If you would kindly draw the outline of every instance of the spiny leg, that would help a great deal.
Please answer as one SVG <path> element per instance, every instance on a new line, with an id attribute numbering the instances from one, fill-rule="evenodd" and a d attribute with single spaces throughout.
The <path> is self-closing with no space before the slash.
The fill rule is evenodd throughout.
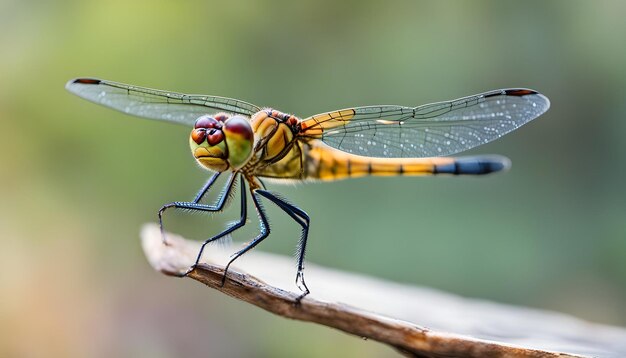
<path id="1" fill-rule="evenodd" d="M 241 210 L 240 219 L 220 233 L 214 236 L 203 242 L 199 251 L 196 259 L 193 265 L 183 274 L 180 276 L 185 276 L 195 269 L 199 263 L 206 245 L 223 237 L 244 226 L 247 218 L 247 195 L 244 178 L 241 175 L 241 189 L 240 187 L 241 194 L 241 202 L 240 200 Z"/>
<path id="2" fill-rule="evenodd" d="M 204 196 L 217 179 L 222 173 L 223 172 L 216 172 L 207 182 L 200 190 L 196 195 L 193 201 L 191 202 L 195 203 L 198 203 Z"/>
<path id="3" fill-rule="evenodd" d="M 295 300 L 298 302 L 308 294 L 310 293 L 304 279 L 304 260 L 310 222 L 310 218 L 305 212 L 277 195 L 265 190 L 257 190 L 258 193 L 271 201 L 279 207 L 293 219 L 302 227 L 302 233 L 300 238 L 298 255 L 297 259 L 298 263 L 296 280 L 296 284 L 303 293 Z"/>
<path id="4" fill-rule="evenodd" d="M 251 194 L 254 205 L 260 220 L 260 232 L 258 236 L 251 241 L 242 249 L 232 255 L 230 260 L 225 267 L 221 285 L 224 286 L 229 268 L 232 263 L 241 256 L 247 252 L 252 249 L 262 241 L 269 236 L 270 232 L 270 228 L 269 224 L 267 220 L 266 214 L 261 204 L 257 195 L 257 191 L 251 191 Z"/>
<path id="5" fill-rule="evenodd" d="M 174 202 L 163 205 L 158 212 L 159 223 L 163 244 L 168 245 L 164 231 L 162 217 L 166 209 L 174 207 L 175 208 L 182 208 L 194 211 L 198 211 L 217 212 L 222 210 L 231 192 L 235 178 L 235 173 L 231 174 L 223 191 L 221 196 L 216 205 L 211 205 L 199 204 L 199 202 L 215 182 L 222 172 L 216 172 L 206 183 L 197 194 L 192 202 Z"/>
<path id="6" fill-rule="evenodd" d="M 266 188 L 266 187 L 265 183 L 262 180 L 257 177 L 258 178 L 256 178 L 259 183 L 260 183 L 263 190 L 267 189 Z"/>

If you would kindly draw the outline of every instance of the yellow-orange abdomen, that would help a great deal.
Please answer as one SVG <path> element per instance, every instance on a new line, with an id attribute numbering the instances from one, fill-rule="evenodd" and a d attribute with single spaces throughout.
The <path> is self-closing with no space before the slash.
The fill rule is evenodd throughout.
<path id="1" fill-rule="evenodd" d="M 508 169 L 510 162 L 506 157 L 494 155 L 459 157 L 405 158 L 377 158 L 355 155 L 338 150 L 322 143 L 318 142 L 308 151 L 305 177 L 313 179 L 328 180 L 334 180 L 359 177 L 370 175 L 381 176 L 395 176 L 399 175 L 410 176 L 447 174 L 456 175 L 483 175 Z"/>

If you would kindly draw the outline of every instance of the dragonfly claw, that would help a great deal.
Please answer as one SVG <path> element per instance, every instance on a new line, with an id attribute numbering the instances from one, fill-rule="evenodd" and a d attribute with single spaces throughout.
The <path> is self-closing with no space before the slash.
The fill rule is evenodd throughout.
<path id="1" fill-rule="evenodd" d="M 231 264 L 234 260 L 235 259 L 231 259 L 227 265 L 225 266 L 224 271 L 222 278 L 220 287 L 223 288 L 225 285 L 226 280 L 229 268 Z"/>
<path id="2" fill-rule="evenodd" d="M 194 265 L 190 266 L 184 273 L 180 274 L 180 277 L 184 277 L 188 276 L 188 274 L 195 270 L 197 266 L 195 263 Z"/>
<path id="3" fill-rule="evenodd" d="M 163 245 L 168 246 L 170 246 L 170 244 L 167 240 L 166 235 L 164 230 L 162 217 L 164 212 L 167 208 L 175 206 L 173 203 L 168 204 L 164 205 L 158 211 L 159 226 L 161 234 L 162 240 Z"/>
<path id="4" fill-rule="evenodd" d="M 302 293 L 302 294 L 297 297 L 295 301 L 296 305 L 300 304 L 302 299 L 310 293 L 310 291 L 307 286 L 304 279 L 304 275 L 303 271 L 299 271 L 297 274 L 296 279 L 296 285 Z"/>

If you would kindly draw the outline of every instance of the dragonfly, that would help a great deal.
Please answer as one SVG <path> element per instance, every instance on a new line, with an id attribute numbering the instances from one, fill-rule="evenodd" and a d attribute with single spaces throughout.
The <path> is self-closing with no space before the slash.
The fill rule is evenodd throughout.
<path id="1" fill-rule="evenodd" d="M 498 89 L 454 100 L 417 106 L 379 105 L 348 108 L 314 115 L 303 119 L 271 108 L 265 108 L 237 99 L 208 95 L 192 95 L 153 89 L 93 78 L 78 78 L 67 82 L 66 90 L 90 101 L 131 115 L 183 125 L 190 128 L 189 144 L 193 156 L 199 165 L 213 173 L 191 201 L 178 201 L 163 205 L 157 213 L 163 242 L 168 244 L 162 222 L 165 210 L 172 208 L 201 212 L 219 212 L 224 209 L 239 178 L 241 211 L 239 220 L 203 242 L 193 264 L 180 276 L 186 276 L 198 266 L 207 244 L 224 238 L 245 225 L 247 218 L 247 196 L 251 198 L 260 222 L 260 233 L 231 256 L 225 267 L 222 282 L 224 286 L 229 268 L 233 262 L 254 248 L 269 236 L 271 230 L 261 200 L 266 200 L 274 204 L 295 221 L 302 229 L 296 256 L 297 264 L 296 285 L 301 292 L 297 303 L 310 292 L 304 278 L 304 262 L 310 223 L 307 213 L 275 192 L 267 189 L 263 180 L 284 183 L 299 181 L 328 181 L 369 176 L 480 175 L 503 171 L 511 165 L 507 157 L 497 155 L 449 156 L 492 141 L 518 128 L 546 112 L 550 105 L 548 98 L 534 90 L 523 88 Z M 214 205 L 200 202 L 223 173 L 228 173 L 226 183 Z"/>

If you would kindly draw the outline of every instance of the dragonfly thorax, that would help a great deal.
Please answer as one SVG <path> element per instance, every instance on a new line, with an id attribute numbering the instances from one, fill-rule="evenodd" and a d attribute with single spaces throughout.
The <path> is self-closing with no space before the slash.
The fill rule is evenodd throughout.
<path id="1" fill-rule="evenodd" d="M 251 123 L 255 139 L 255 152 L 261 152 L 259 154 L 262 160 L 272 162 L 281 159 L 289 149 L 294 139 L 299 121 L 295 116 L 287 114 L 271 109 L 267 109 L 258 112 L 252 116 Z"/>
<path id="2" fill-rule="evenodd" d="M 190 146 L 194 157 L 199 164 L 208 169 L 221 172 L 230 169 L 228 168 L 237 169 L 241 167 L 248 161 L 252 153 L 253 139 L 253 133 L 248 119 L 242 116 L 230 116 L 224 113 L 219 113 L 214 116 L 205 115 L 198 118 L 190 135 Z"/>

